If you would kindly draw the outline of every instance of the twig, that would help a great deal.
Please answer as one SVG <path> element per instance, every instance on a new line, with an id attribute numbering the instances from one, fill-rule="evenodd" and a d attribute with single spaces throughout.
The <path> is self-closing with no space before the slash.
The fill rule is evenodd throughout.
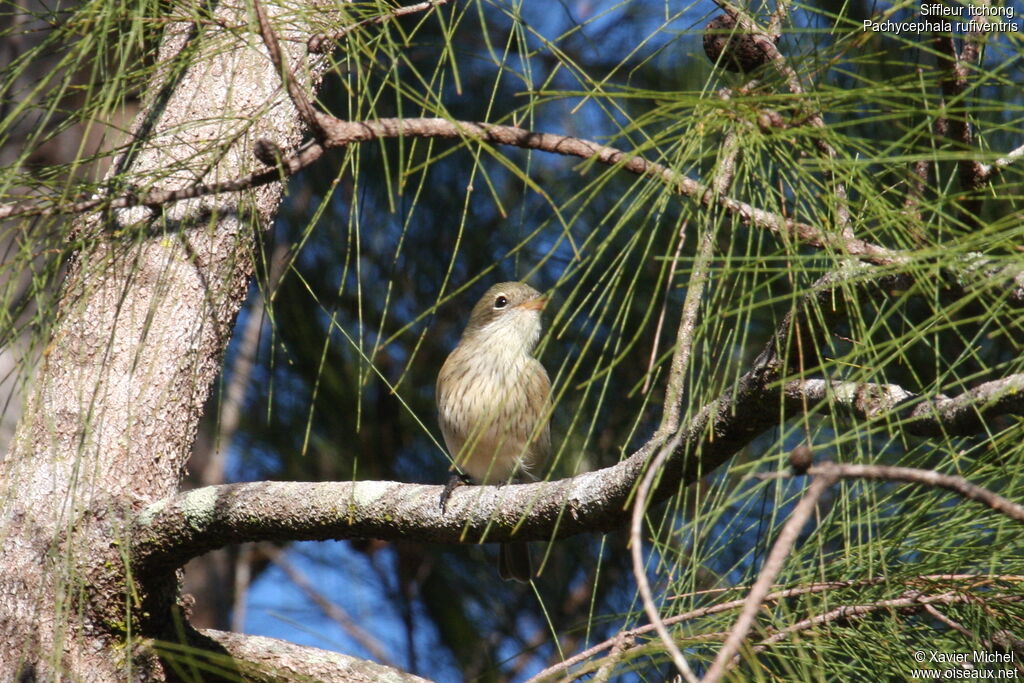
<path id="1" fill-rule="evenodd" d="M 679 239 L 669 267 L 669 275 L 666 281 L 664 299 L 657 322 L 654 334 L 644 382 L 641 389 L 641 394 L 646 394 L 650 385 L 651 377 L 655 362 L 666 313 L 675 270 L 685 240 L 686 230 L 688 223 L 685 219 L 681 221 L 678 233 Z"/>
<path id="2" fill-rule="evenodd" d="M 0 206 L 0 219 L 22 216 L 42 216 L 83 213 L 101 208 L 111 210 L 142 206 L 155 207 L 183 200 L 249 189 L 281 180 L 282 175 L 290 176 L 318 160 L 326 150 L 316 143 L 309 143 L 296 153 L 281 160 L 280 168 L 257 172 L 232 180 L 215 183 L 202 183 L 172 190 L 156 190 L 148 192 L 131 192 L 114 197 L 96 196 L 66 204 L 46 205 L 37 201 L 18 202 Z"/>
<path id="3" fill-rule="evenodd" d="M 935 40 L 941 56 L 938 59 L 940 65 L 945 69 L 946 75 L 940 79 L 940 86 L 943 92 L 944 106 L 953 106 L 960 102 L 966 89 L 968 78 L 968 72 L 964 62 L 957 51 L 954 39 L 950 36 L 942 35 Z M 980 186 L 979 178 L 983 175 L 982 165 L 977 160 L 964 159 L 958 162 L 961 185 L 965 191 Z M 966 150 L 972 147 L 973 135 L 968 113 L 965 111 L 962 115 L 951 118 L 952 138 Z"/>
<path id="4" fill-rule="evenodd" d="M 712 258 L 714 241 L 714 227 L 710 220 L 702 236 L 700 247 L 692 269 L 676 339 L 676 348 L 671 361 L 669 378 L 666 383 L 661 424 L 659 430 L 665 438 L 677 431 L 680 423 L 685 376 L 691 354 L 698 313 Z"/>
<path id="5" fill-rule="evenodd" d="M 567 595 L 560 607 L 561 614 L 568 615 L 576 613 L 579 609 L 593 598 L 593 594 L 596 587 L 596 575 L 604 568 L 596 567 L 583 577 L 579 584 Z M 537 650 L 551 639 L 551 631 L 546 627 L 538 627 L 533 636 L 526 641 L 509 672 L 511 678 L 518 679 L 523 669 L 531 663 Z M 578 642 L 580 636 L 578 632 L 572 631 L 563 635 L 564 641 L 570 643 Z M 563 649 L 569 649 L 564 644 L 553 649 L 551 656 L 557 658 Z"/>
<path id="6" fill-rule="evenodd" d="M 396 18 L 424 11 L 428 11 L 440 6 L 447 4 L 450 0 L 428 0 L 416 4 L 398 8 L 390 13 L 357 22 L 333 34 L 322 34 L 314 36 L 308 40 L 308 50 L 313 53 L 326 52 L 329 48 L 329 44 L 340 41 L 350 33 L 358 29 L 371 24 L 379 25 Z"/>
<path id="7" fill-rule="evenodd" d="M 266 299 L 274 290 L 284 270 L 289 247 L 282 242 L 274 247 L 270 259 L 266 294 L 258 291 L 247 313 L 245 326 L 242 331 L 238 348 L 231 368 L 218 423 L 218 427 L 213 446 L 213 453 L 202 470 L 199 478 L 203 485 L 223 484 L 225 465 L 228 451 L 241 420 L 242 409 L 249 383 L 264 322 L 263 317 Z"/>
<path id="8" fill-rule="evenodd" d="M 980 60 L 980 44 L 986 33 L 988 22 L 984 15 L 973 18 L 984 27 L 970 32 L 964 38 L 964 47 L 961 53 L 957 53 L 955 42 L 951 36 L 941 36 L 935 40 L 940 53 L 939 64 L 945 69 L 946 75 L 940 79 L 940 85 L 947 105 L 959 104 L 967 90 L 970 68 Z M 966 192 L 974 194 L 988 177 L 985 165 L 975 159 L 963 159 L 958 162 L 961 188 Z M 969 113 L 965 109 L 962 115 L 953 118 L 952 127 L 953 137 L 965 150 L 971 150 L 973 143 L 973 134 Z M 965 201 L 963 214 L 965 219 L 975 221 L 982 201 L 976 196 Z M 989 0 L 979 0 L 979 5 L 985 6 L 989 5 Z"/>
<path id="9" fill-rule="evenodd" d="M 270 547 L 265 550 L 275 565 L 282 570 L 295 585 L 330 619 L 336 623 L 354 640 L 366 649 L 379 663 L 389 666 L 394 666 L 381 644 L 369 633 L 358 624 L 346 611 L 323 595 L 304 574 L 287 559 L 282 551 L 275 547 Z"/>
<path id="10" fill-rule="evenodd" d="M 988 20 L 987 15 L 981 14 L 971 20 L 972 25 L 980 26 L 980 29 L 971 29 L 964 38 L 963 47 L 955 66 L 956 74 L 956 88 L 958 96 L 962 96 L 967 87 L 970 69 L 980 62 L 981 54 L 981 44 L 988 31 Z M 985 165 L 976 160 L 965 160 L 960 162 L 961 181 L 967 191 L 977 191 L 987 178 Z M 966 111 L 962 120 L 961 141 L 966 147 L 971 144 L 973 135 L 969 117 Z M 976 216 L 981 204 L 980 199 L 974 199 L 972 208 L 968 205 L 972 216 Z M 975 6 L 985 8 L 990 5 L 990 0 L 978 0 Z"/>
<path id="11" fill-rule="evenodd" d="M 771 585 L 780 572 L 800 533 L 822 494 L 837 480 L 848 478 L 911 482 L 949 490 L 963 497 L 980 502 L 1014 520 L 1024 523 L 1024 507 L 957 476 L 945 475 L 933 471 L 911 468 L 874 465 L 856 465 L 824 463 L 807 469 L 807 473 L 813 478 L 810 486 L 785 524 L 745 602 L 741 614 L 701 683 L 715 683 L 737 659 L 739 647 L 747 635 Z M 787 628 L 762 642 L 761 648 L 782 639 L 792 632 L 820 622 L 821 617 L 815 617 Z M 864 606 L 842 608 L 829 614 L 834 617 L 855 614 Z M 877 609 L 880 603 L 874 603 L 869 610 Z"/>
<path id="12" fill-rule="evenodd" d="M 926 604 L 923 609 L 930 615 L 950 628 L 960 633 L 970 641 L 980 643 L 987 649 L 1015 649 L 1020 650 L 1019 646 L 1015 647 L 1014 642 L 997 642 L 993 639 L 983 639 L 958 622 L 954 620 L 930 604 Z M 1024 662 L 1014 660 L 1013 665 L 1019 671 L 1024 671 Z M 1005 632 L 994 634 L 994 638 L 998 638 L 1001 634 L 1005 640 L 1008 634 Z"/>
<path id="13" fill-rule="evenodd" d="M 685 378 L 693 345 L 698 314 L 713 255 L 716 222 L 712 216 L 706 223 L 697 256 L 694 263 L 677 333 L 676 344 L 666 384 L 661 424 L 654 439 L 662 441 L 678 431 L 685 388 Z M 693 683 L 697 679 L 666 629 L 654 601 L 643 564 L 641 531 L 650 489 L 665 461 L 678 446 L 678 437 L 668 446 L 662 448 L 650 464 L 637 490 L 630 528 L 630 547 L 634 574 L 646 614 L 682 676 Z M 712 200 L 725 194 L 731 184 L 735 171 L 735 163 L 740 151 L 738 136 L 730 131 L 723 142 L 716 169 L 712 179 Z"/>
<path id="14" fill-rule="evenodd" d="M 525 683 L 538 683 L 562 672 L 612 647 L 624 637 L 635 639 L 653 631 L 654 627 L 650 624 L 620 632 L 614 636 L 540 672 Z M 895 580 L 889 577 L 877 577 L 870 579 L 812 583 L 773 592 L 765 596 L 764 603 L 823 592 L 887 584 Z M 901 588 L 920 582 L 929 584 L 941 582 L 970 582 L 976 585 L 987 585 L 996 581 L 1015 583 L 1024 582 L 1024 575 L 937 574 L 916 576 L 902 579 Z M 664 619 L 665 625 L 672 625 L 739 608 L 745 604 L 746 599 L 738 599 L 693 610 Z M 748 590 L 738 586 L 713 590 L 718 591 Z"/>
<path id="15" fill-rule="evenodd" d="M 923 608 L 930 615 L 950 628 L 957 631 L 972 641 L 978 640 L 975 634 L 959 623 L 945 615 L 931 604 L 925 604 Z"/>
<path id="16" fill-rule="evenodd" d="M 863 258 L 875 264 L 892 264 L 902 262 L 906 256 L 863 240 L 836 235 L 722 195 L 712 198 L 707 186 L 665 166 L 617 149 L 579 138 L 532 131 L 516 127 L 485 123 L 463 122 L 437 118 L 385 119 L 352 123 L 321 114 L 319 120 L 328 134 L 326 147 L 338 147 L 386 138 L 411 137 L 468 140 L 532 149 L 581 158 L 591 162 L 617 167 L 635 174 L 660 180 L 680 194 L 709 205 L 713 202 L 746 224 L 793 238 L 807 245 Z M 95 198 L 71 204 L 46 207 L 36 202 L 10 204 L 0 208 L 0 219 L 23 215 L 45 215 L 57 213 L 76 213 L 102 207 L 113 209 L 144 205 L 151 206 L 208 195 L 242 190 L 280 180 L 281 175 L 292 175 L 319 159 L 325 150 L 323 146 L 312 142 L 295 155 L 284 158 L 280 168 L 252 174 L 232 181 L 109 198 Z"/>
<path id="17" fill-rule="evenodd" d="M 608 681 L 616 666 L 621 659 L 624 652 L 632 648 L 635 644 L 634 638 L 625 632 L 622 632 L 613 639 L 613 644 L 607 657 L 592 679 L 593 683 L 604 683 Z"/>
<path id="18" fill-rule="evenodd" d="M 821 474 L 814 477 L 806 492 L 797 505 L 781 531 L 755 583 L 745 601 L 741 612 L 730 632 L 728 637 L 702 680 L 702 683 L 716 683 L 726 671 L 747 635 L 759 610 L 773 583 L 780 572 L 801 531 L 815 509 L 820 498 L 836 479 L 827 474 Z"/>
<path id="19" fill-rule="evenodd" d="M 923 158 L 914 163 L 912 169 L 912 175 L 904 203 L 904 209 L 908 211 L 913 218 L 913 236 L 920 242 L 924 242 L 924 235 L 920 234 L 917 226 L 921 221 L 920 203 L 924 195 L 924 191 L 927 185 L 933 163 L 931 159 Z M 932 127 L 934 140 L 944 138 L 948 133 L 948 120 L 943 113 L 936 117 Z M 942 49 L 941 36 L 935 38 L 936 49 Z M 944 110 L 944 104 L 940 104 L 940 112 Z M 921 71 L 919 67 L 918 71 L 919 75 Z"/>
<path id="20" fill-rule="evenodd" d="M 661 423 L 659 431 L 663 439 L 677 431 L 680 423 L 681 403 L 684 392 L 685 374 L 689 364 L 700 301 L 708 278 L 713 252 L 715 233 L 715 221 L 713 216 L 706 221 L 706 225 L 692 270 L 676 339 L 675 349 L 671 363 L 668 380 L 666 384 Z M 725 137 L 712 180 L 712 187 L 708 190 L 710 197 L 705 198 L 705 203 L 713 207 L 717 207 L 717 198 L 725 195 L 734 177 L 736 160 L 740 150 L 738 137 L 731 130 Z M 653 470 L 661 467 L 652 465 Z"/>
<path id="21" fill-rule="evenodd" d="M 291 69 L 284 61 L 277 38 L 273 31 L 271 24 L 259 0 L 252 0 L 253 8 L 257 18 L 261 36 L 268 51 L 269 56 L 285 87 L 290 99 L 297 110 L 301 119 L 310 130 L 316 140 L 322 143 L 326 139 L 326 134 L 319 120 L 319 114 L 313 106 Z"/>
<path id="22" fill-rule="evenodd" d="M 989 490 L 971 483 L 960 476 L 943 474 L 932 470 L 892 466 L 830 463 L 810 466 L 807 472 L 812 476 L 835 479 L 848 479 L 853 478 L 874 480 L 897 481 L 920 484 L 950 491 L 963 497 L 983 504 L 995 511 L 1016 521 L 1024 523 L 1024 507 Z"/>
<path id="23" fill-rule="evenodd" d="M 782 628 L 774 629 L 766 629 L 770 634 L 750 649 L 754 653 L 759 653 L 784 640 L 795 633 L 838 621 L 853 621 L 882 610 L 919 611 L 942 614 L 932 606 L 936 604 L 951 605 L 972 602 L 987 602 L 1018 603 L 1024 601 L 1024 596 L 1000 594 L 982 596 L 953 592 L 929 595 L 914 591 L 910 591 L 901 598 L 881 600 L 865 604 L 840 606 L 825 613 L 808 618 Z M 729 632 L 715 632 L 695 635 L 687 638 L 688 642 L 698 642 L 728 637 Z M 614 641 L 631 632 L 623 632 L 610 640 Z M 949 619 L 948 625 L 953 629 L 956 623 Z M 739 654 L 733 658 L 733 664 L 738 660 Z M 991 647 L 991 643 L 985 642 L 986 647 Z"/>
<path id="24" fill-rule="evenodd" d="M 931 604 L 954 604 L 978 600 L 978 596 L 972 596 L 954 592 L 949 592 L 938 595 L 924 595 L 915 592 L 911 595 L 895 599 L 883 600 L 866 604 L 840 607 L 823 614 L 806 619 L 779 630 L 752 648 L 753 652 L 760 652 L 772 645 L 785 639 L 791 634 L 825 624 L 840 620 L 853 620 L 883 609 L 909 609 L 920 610 Z M 1023 596 L 997 594 L 985 597 L 986 601 L 1019 602 L 1024 600 Z"/>
<path id="25" fill-rule="evenodd" d="M 768 35 L 773 39 L 778 38 L 781 34 L 781 28 L 788 15 L 791 0 L 778 0 L 776 4 L 776 8 L 771 17 L 768 28 Z"/>
<path id="26" fill-rule="evenodd" d="M 698 680 L 683 655 L 675 644 L 658 612 L 646 574 L 643 560 L 641 535 L 644 513 L 647 508 L 650 489 L 665 460 L 678 447 L 678 436 L 661 448 L 655 458 L 650 464 L 637 490 L 630 525 L 630 547 L 633 571 L 645 611 L 653 627 L 669 654 L 676 668 L 688 683 L 697 683 Z"/>
<path id="27" fill-rule="evenodd" d="M 255 544 L 242 544 L 235 555 L 232 562 L 233 576 L 233 599 L 231 609 L 231 630 L 237 632 L 244 632 L 247 616 L 249 600 L 249 589 L 251 585 L 253 564 L 256 554 L 254 550 Z"/>
<path id="28" fill-rule="evenodd" d="M 900 579 L 901 584 L 905 586 L 917 583 L 933 584 L 955 582 L 971 582 L 973 587 L 992 584 L 996 582 L 1015 583 L 1024 583 L 1024 574 L 997 574 L 947 573 L 945 574 L 928 574 L 912 576 Z M 765 601 L 768 602 L 827 591 L 881 585 L 892 581 L 887 576 L 867 579 L 815 582 L 777 591 L 766 596 Z M 742 591 L 747 593 L 753 586 L 731 586 L 675 595 L 670 598 L 675 600 L 707 594 Z M 720 604 L 681 615 L 687 619 L 691 619 L 720 611 Z M 730 608 L 742 606 L 743 599 L 721 604 Z"/>
<path id="29" fill-rule="evenodd" d="M 805 94 L 799 75 L 777 48 L 775 40 L 780 34 L 781 25 L 788 10 L 788 3 L 779 3 L 772 17 L 768 31 L 762 30 L 745 11 L 728 0 L 715 0 L 716 4 L 733 17 L 742 31 L 751 37 L 780 74 L 784 78 L 791 93 L 798 96 Z M 832 185 L 836 200 L 837 224 L 844 238 L 855 239 L 850 217 L 848 196 L 844 183 L 837 178 L 831 167 L 826 172 L 827 179 Z M 817 136 L 814 140 L 815 146 L 823 156 L 831 162 L 835 161 L 837 154 L 834 148 L 823 138 Z M 827 130 L 820 111 L 805 108 L 806 120 L 812 127 L 822 131 Z M 806 98 L 802 98 L 801 102 L 806 105 Z"/>
<path id="30" fill-rule="evenodd" d="M 1023 145 L 1008 153 L 1008 154 L 998 159 L 990 165 L 983 165 L 983 176 L 982 180 L 985 181 L 1002 171 L 1015 161 L 1024 157 L 1024 145 Z"/>

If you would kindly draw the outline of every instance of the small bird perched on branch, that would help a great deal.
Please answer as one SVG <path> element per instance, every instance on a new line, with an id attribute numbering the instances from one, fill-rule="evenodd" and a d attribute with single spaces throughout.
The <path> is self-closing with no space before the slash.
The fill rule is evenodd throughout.
<path id="1" fill-rule="evenodd" d="M 520 479 L 546 463 L 550 455 L 549 413 L 550 383 L 546 370 L 531 354 L 541 335 L 541 312 L 547 301 L 538 291 L 523 283 L 507 282 L 492 286 L 475 305 L 460 342 L 445 361 L 437 380 L 436 397 L 442 434 L 456 467 L 480 484 L 502 484 Z M 502 543 L 499 553 L 499 571 L 502 578 L 528 582 L 533 572 L 526 542 Z M 443 506 L 450 491 L 450 487 L 441 501 Z"/>

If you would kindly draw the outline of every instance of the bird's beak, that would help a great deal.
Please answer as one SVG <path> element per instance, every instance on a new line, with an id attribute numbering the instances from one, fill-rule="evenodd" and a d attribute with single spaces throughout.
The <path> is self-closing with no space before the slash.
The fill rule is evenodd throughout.
<path id="1" fill-rule="evenodd" d="M 543 310 L 549 299 L 546 297 L 538 297 L 526 301 L 518 305 L 518 308 L 526 310 L 534 310 L 538 311 Z"/>

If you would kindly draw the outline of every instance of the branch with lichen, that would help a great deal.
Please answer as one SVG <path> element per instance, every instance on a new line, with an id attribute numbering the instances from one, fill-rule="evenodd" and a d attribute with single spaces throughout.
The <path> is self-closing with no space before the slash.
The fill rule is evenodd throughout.
<path id="1" fill-rule="evenodd" d="M 193 557 L 231 543 L 267 540 L 315 540 L 369 538 L 392 540 L 407 538 L 448 543 L 495 542 L 513 540 L 546 540 L 619 527 L 626 518 L 627 502 L 653 451 L 650 443 L 619 464 L 566 479 L 520 485 L 460 487 L 451 495 L 445 513 L 436 505 L 443 486 L 380 481 L 334 482 L 257 482 L 212 486 L 190 491 L 150 505 L 136 517 L 132 554 L 137 573 L 172 571 Z M 748 381 L 746 386 L 708 405 L 680 429 L 652 500 L 663 500 L 682 483 L 690 483 L 718 466 L 754 438 L 777 423 L 776 388 Z M 956 398 L 937 397 L 916 411 L 912 424 L 918 429 L 941 430 L 947 434 L 975 434 L 971 412 L 986 420 L 1001 414 L 1024 414 L 1019 396 L 1024 375 L 1016 375 L 982 385 Z M 700 453 L 700 457 L 684 458 L 687 453 Z"/>

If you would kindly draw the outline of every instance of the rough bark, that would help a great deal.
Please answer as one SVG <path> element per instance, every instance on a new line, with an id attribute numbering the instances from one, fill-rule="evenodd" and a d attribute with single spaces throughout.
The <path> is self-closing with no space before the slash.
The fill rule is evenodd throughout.
<path id="1" fill-rule="evenodd" d="M 199 637 L 215 643 L 215 648 L 220 649 L 231 667 L 246 680 L 256 683 L 290 680 L 306 680 L 321 683 L 426 683 L 427 679 L 373 662 L 333 652 L 300 646 L 277 639 L 213 630 L 203 630 Z"/>
<path id="2" fill-rule="evenodd" d="M 52 340 L 37 374 L 11 449 L 2 464 L 4 562 L 0 566 L 0 671 L 44 678 L 68 676 L 80 681 L 122 679 L 129 657 L 112 656 L 114 641 L 128 631 L 158 633 L 175 597 L 175 583 L 130 586 L 122 526 L 127 513 L 176 492 L 210 385 L 216 374 L 252 270 L 253 226 L 269 227 L 281 199 L 282 185 L 273 183 L 245 192 L 187 201 L 161 211 L 145 207 L 85 215 L 76 229 L 91 245 L 74 257 L 64 283 Z M 134 185 L 157 188 L 236 177 L 259 166 L 251 153 L 255 139 L 263 135 L 288 149 L 300 143 L 300 122 L 257 35 L 233 34 L 215 25 L 169 25 L 160 50 L 160 71 L 135 126 L 137 146 L 114 164 Z M 307 85 L 318 79 L 320 60 L 306 65 L 305 39 L 315 31 L 296 17 L 289 17 L 284 51 Z M 242 3 L 220 3 L 215 13 L 225 26 L 245 25 L 250 19 Z M 131 665 L 147 667 L 158 677 L 160 668 L 151 659 Z M 278 2 L 267 9 L 271 17 L 281 15 L 285 8 Z"/>

